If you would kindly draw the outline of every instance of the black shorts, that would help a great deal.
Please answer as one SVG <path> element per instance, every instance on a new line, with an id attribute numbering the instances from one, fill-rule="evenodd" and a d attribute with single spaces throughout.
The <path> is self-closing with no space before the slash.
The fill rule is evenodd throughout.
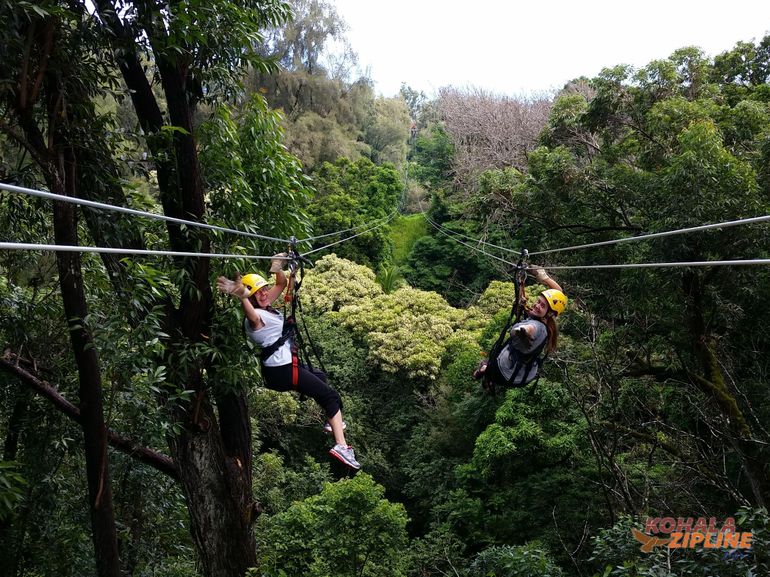
<path id="1" fill-rule="evenodd" d="M 292 364 L 287 364 L 275 367 L 262 365 L 262 377 L 267 388 L 280 392 L 296 390 L 302 394 L 312 398 L 323 408 L 328 419 L 332 417 L 342 409 L 342 401 L 340 395 L 321 378 L 302 365 L 298 366 L 298 382 L 296 388 L 292 386 Z"/>

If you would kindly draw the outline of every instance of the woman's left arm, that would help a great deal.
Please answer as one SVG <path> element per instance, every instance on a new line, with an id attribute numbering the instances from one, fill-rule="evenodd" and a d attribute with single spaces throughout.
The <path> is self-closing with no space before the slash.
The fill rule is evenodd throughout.
<path id="1" fill-rule="evenodd" d="M 283 271 L 283 267 L 285 258 L 276 258 L 279 257 L 287 257 L 286 253 L 279 253 L 274 255 L 269 272 L 276 274 L 276 281 L 274 286 L 267 293 L 271 303 L 279 297 L 288 284 L 287 278 Z"/>
<path id="2" fill-rule="evenodd" d="M 535 280 L 540 283 L 548 286 L 550 288 L 564 292 L 562 288 L 553 278 L 551 278 L 548 274 L 543 267 L 533 266 L 532 269 Z"/>
<path id="3" fill-rule="evenodd" d="M 283 271 L 278 271 L 280 272 L 275 273 L 276 277 L 276 281 L 273 287 L 271 287 L 267 293 L 271 303 L 277 299 L 281 295 L 283 291 L 286 287 L 288 283 L 287 278 Z"/>

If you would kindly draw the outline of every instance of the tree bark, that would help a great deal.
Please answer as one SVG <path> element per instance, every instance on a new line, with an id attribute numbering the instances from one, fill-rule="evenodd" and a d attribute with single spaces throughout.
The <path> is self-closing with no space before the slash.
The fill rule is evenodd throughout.
<path id="1" fill-rule="evenodd" d="M 727 433 L 721 435 L 735 450 L 740 460 L 756 505 L 765 508 L 770 487 L 770 475 L 766 460 L 760 453 L 759 445 L 752 441 L 753 435 L 735 397 L 728 389 L 714 348 L 713 340 L 707 331 L 705 320 L 703 299 L 704 283 L 697 273 L 691 272 L 683 275 L 683 286 L 688 309 L 690 333 L 693 345 L 693 352 L 699 363 L 702 375 L 692 374 L 692 381 L 705 394 L 713 400 L 728 428 Z"/>
<path id="2" fill-rule="evenodd" d="M 229 577 L 243 575 L 256 561 L 256 547 L 251 527 L 256 508 L 252 500 L 251 477 L 252 454 L 250 426 L 244 394 L 228 394 L 219 400 L 221 430 L 209 398 L 203 369 L 210 370 L 209 359 L 187 362 L 169 377 L 171 387 L 193 391 L 192 407 L 177 407 L 172 413 L 182 433 L 168 439 L 170 449 L 178 468 L 189 511 L 191 531 L 204 574 L 210 577 Z M 138 57 L 134 33 L 123 26 L 109 0 L 100 0 L 97 8 L 114 35 L 116 51 L 123 77 L 131 92 L 131 97 L 157 168 L 161 202 L 166 216 L 201 221 L 205 213 L 204 193 L 193 122 L 195 99 L 189 92 L 190 74 L 182 53 L 171 59 L 161 46 L 166 42 L 163 30 L 155 30 L 147 23 L 145 31 L 154 51 L 168 110 L 168 121 L 164 118 Z M 177 267 L 185 270 L 189 285 L 183 288 L 179 309 L 168 308 L 164 330 L 171 336 L 166 350 L 168 366 L 180 366 L 173 358 L 176 350 L 204 341 L 211 333 L 212 296 L 209 259 L 175 259 Z M 198 230 L 183 230 L 175 223 L 167 226 L 171 250 L 206 252 L 210 249 L 209 237 Z M 144 14 L 145 6 L 139 9 L 138 22 L 152 23 L 153 14 Z M 169 135 L 160 130 L 166 124 L 181 128 L 170 133 L 172 151 L 169 149 Z"/>
<path id="3" fill-rule="evenodd" d="M 96 350 L 86 326 L 88 312 L 83 283 L 80 253 L 74 252 L 57 252 L 57 265 L 64 309 L 68 321 L 70 337 L 79 377 L 79 400 L 85 452 L 90 512 L 97 569 L 99 577 L 120 577 L 120 567 L 115 526 L 107 447 L 107 435 L 103 412 L 101 374 Z M 78 245 L 73 204 L 54 202 L 54 234 L 56 245 Z M 53 192 L 74 197 L 74 159 L 69 152 L 66 157 L 63 152 L 59 158 L 59 169 L 50 180 L 49 185 Z"/>

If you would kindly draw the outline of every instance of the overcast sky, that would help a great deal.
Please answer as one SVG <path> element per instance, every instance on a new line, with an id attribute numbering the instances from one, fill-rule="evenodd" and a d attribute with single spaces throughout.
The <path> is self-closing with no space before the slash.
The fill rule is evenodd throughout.
<path id="1" fill-rule="evenodd" d="M 379 94 L 390 96 L 397 94 L 402 82 L 431 96 L 442 86 L 478 87 L 502 94 L 517 95 L 560 88 L 566 81 L 582 75 L 592 77 L 605 67 L 623 63 L 640 67 L 655 59 L 668 57 L 676 48 L 696 45 L 711 57 L 731 48 L 739 41 L 761 40 L 770 30 L 770 0 L 589 0 L 577 1 L 555 0 L 477 0 L 460 2 L 451 0 L 331 0 L 349 26 L 348 39 L 359 56 L 361 68 L 369 71 Z"/>

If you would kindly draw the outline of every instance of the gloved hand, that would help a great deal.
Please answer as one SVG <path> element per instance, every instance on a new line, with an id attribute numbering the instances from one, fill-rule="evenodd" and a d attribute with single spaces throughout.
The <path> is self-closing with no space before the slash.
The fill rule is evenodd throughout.
<path id="1" fill-rule="evenodd" d="M 531 274 L 538 283 L 545 283 L 546 279 L 550 278 L 543 267 L 532 265 L 529 270 Z"/>
<path id="2" fill-rule="evenodd" d="M 283 252 L 275 254 L 271 262 L 271 266 L 269 270 L 270 273 L 277 273 L 282 271 L 287 261 L 286 259 L 278 258 L 274 257 L 288 257 L 287 253 Z"/>
<path id="3" fill-rule="evenodd" d="M 528 332 L 525 327 L 521 326 L 514 330 L 514 335 L 527 347 L 531 345 L 531 338 Z"/>
<path id="4" fill-rule="evenodd" d="M 223 276 L 218 277 L 217 282 L 217 289 L 221 292 L 228 294 L 240 299 L 246 298 L 249 296 L 247 287 L 242 284 L 240 275 L 238 275 L 235 280 L 230 280 Z"/>

